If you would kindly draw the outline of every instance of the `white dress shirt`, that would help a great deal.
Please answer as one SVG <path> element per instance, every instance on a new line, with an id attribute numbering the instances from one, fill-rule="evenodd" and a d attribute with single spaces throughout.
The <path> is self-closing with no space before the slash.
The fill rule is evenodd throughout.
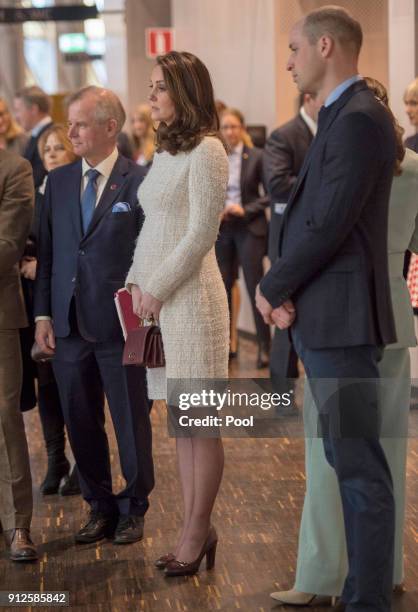
<path id="1" fill-rule="evenodd" d="M 300 114 L 302 118 L 307 125 L 313 136 L 315 137 L 315 136 L 317 132 L 317 124 L 307 113 L 303 105 L 300 109 Z"/>
<path id="2" fill-rule="evenodd" d="M 243 144 L 241 141 L 232 151 L 228 153 L 229 171 L 229 178 L 228 182 L 226 204 L 235 203 L 242 204 L 241 193 L 241 170 L 242 162 Z"/>
<path id="3" fill-rule="evenodd" d="M 36 138 L 45 126 L 51 123 L 52 123 L 52 118 L 48 115 L 41 120 L 32 128 L 31 132 L 31 136 L 35 138 Z"/>

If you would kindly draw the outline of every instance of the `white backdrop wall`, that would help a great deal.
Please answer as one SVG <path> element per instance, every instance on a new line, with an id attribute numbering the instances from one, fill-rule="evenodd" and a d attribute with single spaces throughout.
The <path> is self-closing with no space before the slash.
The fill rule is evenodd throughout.
<path id="1" fill-rule="evenodd" d="M 177 50 L 186 50 L 195 54 L 204 61 L 211 73 L 215 90 L 215 96 L 223 101 L 228 105 L 237 107 L 242 110 L 248 123 L 264 123 L 271 129 L 276 126 L 276 72 L 274 43 L 275 37 L 274 0 L 176 0 L 172 0 L 172 23 L 175 30 L 175 46 Z"/>

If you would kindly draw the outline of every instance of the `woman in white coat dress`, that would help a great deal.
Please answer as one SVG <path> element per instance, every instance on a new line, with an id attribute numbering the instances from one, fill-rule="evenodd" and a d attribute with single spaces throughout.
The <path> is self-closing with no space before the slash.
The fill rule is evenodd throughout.
<path id="1" fill-rule="evenodd" d="M 167 381 L 210 379 L 226 379 L 228 375 L 229 321 L 226 293 L 216 260 L 214 247 L 225 200 L 228 177 L 228 163 L 225 149 L 218 135 L 219 124 L 216 112 L 210 75 L 202 62 L 192 54 L 174 51 L 159 57 L 151 76 L 151 92 L 149 97 L 153 121 L 160 122 L 156 135 L 157 147 L 152 166 L 139 190 L 139 201 L 145 212 L 145 221 L 138 238 L 132 266 L 126 281 L 132 292 L 134 309 L 140 317 L 156 319 L 160 324 L 167 367 L 147 371 L 149 397 L 153 399 L 167 399 Z M 162 556 L 155 563 L 169 576 L 192 574 L 198 570 L 202 558 L 206 555 L 208 568 L 213 566 L 217 540 L 216 532 L 210 524 L 210 516 L 223 473 L 223 447 L 220 437 L 177 437 L 177 451 L 185 514 L 182 533 L 174 552 Z"/>
<path id="2" fill-rule="evenodd" d="M 405 505 L 405 488 L 408 422 L 411 377 L 409 351 L 408 347 L 416 345 L 412 308 L 403 272 L 404 253 L 407 249 L 418 253 L 418 154 L 403 148 L 402 141 L 403 130 L 394 119 L 398 140 L 398 162 L 392 187 L 389 208 L 388 237 L 388 251 L 391 294 L 398 342 L 386 347 L 379 366 L 381 395 L 382 436 L 381 441 L 392 474 L 395 502 L 395 537 L 393 585 L 401 585 L 403 578 L 403 540 Z M 315 405 L 306 384 L 304 405 L 306 480 L 306 491 L 300 530 L 296 578 L 294 588 L 289 591 L 272 593 L 272 598 L 287 605 L 315 605 L 316 595 L 340 596 L 347 571 L 346 543 L 341 503 L 337 480 L 324 455 L 322 440 L 315 437 L 317 413 Z M 383 85 L 373 79 L 365 79 L 379 100 L 388 107 L 387 93 Z"/>

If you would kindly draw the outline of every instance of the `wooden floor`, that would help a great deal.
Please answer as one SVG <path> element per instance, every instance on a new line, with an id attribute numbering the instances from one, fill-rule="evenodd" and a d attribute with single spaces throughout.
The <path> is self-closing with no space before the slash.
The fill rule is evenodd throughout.
<path id="1" fill-rule="evenodd" d="M 154 453 L 156 473 L 156 484 L 146 518 L 146 534 L 142 543 L 118 548 L 107 541 L 98 545 L 74 546 L 73 535 L 83 522 L 86 509 L 80 498 L 41 497 L 38 490 L 46 465 L 37 412 L 33 411 L 25 416 L 33 472 L 35 505 L 32 534 L 39 546 L 40 563 L 31 565 L 13 564 L 7 560 L 2 541 L 0 545 L 0 590 L 66 590 L 70 592 L 71 610 L 104 611 L 204 612 L 211 610 L 261 612 L 286 609 L 274 605 L 269 596 L 270 591 L 288 588 L 293 584 L 298 528 L 304 492 L 304 469 L 303 442 L 302 438 L 257 439 L 225 438 L 226 462 L 225 474 L 213 518 L 220 537 L 215 571 L 208 573 L 203 569 L 196 577 L 167 580 L 152 564 L 156 557 L 172 548 L 181 524 L 182 509 L 177 478 L 173 439 L 167 438 L 164 406 L 155 404 L 152 415 L 154 431 Z M 406 536 L 406 593 L 394 602 L 393 611 L 398 612 L 418 611 L 418 441 L 414 438 L 410 443 L 408 467 L 408 494 Z M 267 375 L 267 371 L 254 371 L 255 350 L 250 342 L 241 340 L 239 360 L 233 365 L 232 374 L 241 377 Z M 110 432 L 115 484 L 116 489 L 122 486 L 113 432 Z M 418 410 L 411 417 L 418 421 Z"/>

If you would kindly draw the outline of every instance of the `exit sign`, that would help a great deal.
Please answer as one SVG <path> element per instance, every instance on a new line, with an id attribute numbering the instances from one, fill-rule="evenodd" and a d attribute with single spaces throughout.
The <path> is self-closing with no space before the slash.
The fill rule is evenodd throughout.
<path id="1" fill-rule="evenodd" d="M 146 56 L 150 59 L 155 59 L 158 55 L 162 55 L 173 50 L 174 42 L 174 32 L 172 28 L 147 28 L 145 32 L 146 40 Z"/>

